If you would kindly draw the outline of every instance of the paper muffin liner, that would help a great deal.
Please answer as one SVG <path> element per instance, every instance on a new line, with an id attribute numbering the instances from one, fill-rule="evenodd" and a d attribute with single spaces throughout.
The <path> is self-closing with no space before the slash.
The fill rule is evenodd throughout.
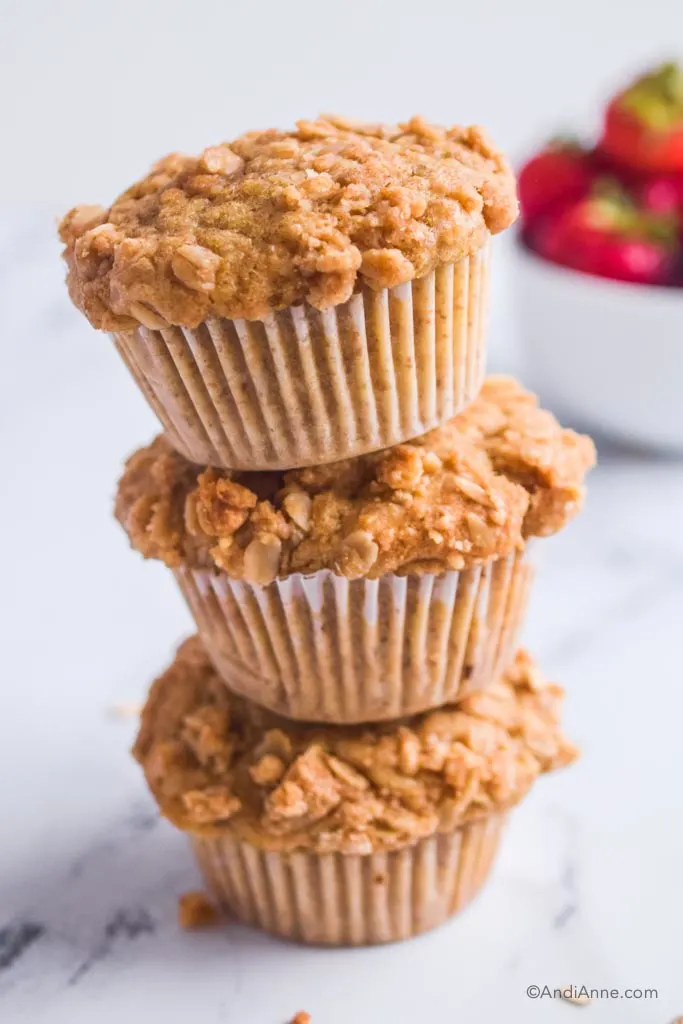
<path id="1" fill-rule="evenodd" d="M 334 723 L 377 721 L 418 713 L 456 700 L 491 681 L 507 666 L 514 652 L 528 597 L 533 569 L 525 552 L 519 552 L 460 572 L 450 571 L 440 575 L 384 576 L 374 580 L 347 580 L 325 570 L 308 577 L 297 574 L 262 587 L 235 580 L 216 570 L 177 569 L 174 573 L 195 619 L 206 651 L 230 689 L 284 716 L 296 719 Z"/>
<path id="2" fill-rule="evenodd" d="M 444 265 L 419 280 L 376 292 L 366 286 L 345 303 L 321 312 L 306 304 L 279 311 L 260 321 L 210 319 L 194 329 L 175 327 L 157 330 L 145 328 L 113 334 L 117 347 L 176 450 L 195 463 L 244 470 L 280 470 L 330 462 L 385 448 L 425 433 L 455 415 L 478 394 L 485 372 L 485 330 L 490 249 L 486 246 L 461 262 Z"/>
<path id="3" fill-rule="evenodd" d="M 475 821 L 447 834 L 439 834 L 399 850 L 365 855 L 303 852 L 284 853 L 268 851 L 226 835 L 217 837 L 192 836 L 192 845 L 209 890 L 230 915 L 270 933 L 312 945 L 360 946 L 402 940 L 436 927 L 466 906 L 475 896 L 487 878 L 498 849 L 505 819 L 500 813 Z"/>

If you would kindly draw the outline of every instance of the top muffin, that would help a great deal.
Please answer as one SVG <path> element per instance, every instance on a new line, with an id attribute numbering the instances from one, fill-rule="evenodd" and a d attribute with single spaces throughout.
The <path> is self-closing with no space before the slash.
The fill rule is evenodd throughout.
<path id="1" fill-rule="evenodd" d="M 96 328 L 116 331 L 173 324 L 192 328 L 211 317 L 261 319 L 272 311 L 306 301 L 320 310 L 345 303 L 362 282 L 376 288 L 394 287 L 430 272 L 436 265 L 458 261 L 482 246 L 489 236 L 509 226 L 518 214 L 514 178 L 507 161 L 478 127 L 437 127 L 417 117 L 397 127 L 363 123 L 327 116 L 314 121 L 299 121 L 294 131 L 250 132 L 231 142 L 208 148 L 197 158 L 173 154 L 157 163 L 148 175 L 118 198 L 110 208 L 78 206 L 60 223 L 71 298 Z"/>

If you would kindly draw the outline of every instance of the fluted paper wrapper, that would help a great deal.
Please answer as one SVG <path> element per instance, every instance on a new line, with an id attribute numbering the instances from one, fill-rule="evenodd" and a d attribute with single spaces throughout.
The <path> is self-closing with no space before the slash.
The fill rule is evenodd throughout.
<path id="1" fill-rule="evenodd" d="M 228 834 L 219 838 L 192 837 L 193 848 L 208 887 L 227 912 L 241 921 L 280 936 L 309 944 L 355 946 L 384 943 L 405 939 L 440 925 L 472 900 L 486 880 L 496 855 L 504 823 L 504 815 L 493 815 L 461 827 L 452 833 L 433 836 L 401 850 L 365 855 L 270 852 L 233 838 Z"/>
<path id="2" fill-rule="evenodd" d="M 457 264 L 448 264 L 413 282 L 376 292 L 366 286 L 344 304 L 321 312 L 306 304 L 289 308 L 257 321 L 212 319 L 195 328 L 139 329 L 112 335 L 118 349 L 176 450 L 195 463 L 244 470 L 279 470 L 331 462 L 391 446 L 424 433 L 449 419 L 476 397 L 483 381 L 489 259 L 487 246 Z"/>
<path id="3" fill-rule="evenodd" d="M 515 649 L 528 598 L 532 570 L 526 554 L 518 552 L 461 572 L 401 577 L 390 574 L 375 580 L 345 580 L 326 570 L 309 577 L 294 575 L 261 588 L 212 570 L 177 569 L 174 573 L 195 619 L 203 643 L 217 670 L 232 690 L 288 718 L 333 723 L 376 721 L 418 713 L 456 700 L 490 682 L 507 666 Z"/>

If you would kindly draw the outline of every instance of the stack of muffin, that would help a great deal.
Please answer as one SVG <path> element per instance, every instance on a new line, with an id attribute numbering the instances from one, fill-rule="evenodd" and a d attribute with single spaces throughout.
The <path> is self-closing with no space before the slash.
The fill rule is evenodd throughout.
<path id="1" fill-rule="evenodd" d="M 437 128 L 417 118 L 397 128 L 325 117 L 287 132 L 251 133 L 192 158 L 170 155 L 109 208 L 77 207 L 61 223 L 71 297 L 95 327 L 108 330 L 165 432 L 129 459 L 119 486 L 115 512 L 135 549 L 170 566 L 195 618 L 198 634 L 181 645 L 173 663 L 152 686 L 134 751 L 163 814 L 189 835 L 209 888 L 234 916 L 273 932 L 314 943 L 361 944 L 401 939 L 435 926 L 470 901 L 490 871 L 508 811 L 524 797 L 540 774 L 569 763 L 576 753 L 559 728 L 560 688 L 547 683 L 517 641 L 529 593 L 531 539 L 555 533 L 579 510 L 594 451 L 590 440 L 565 429 L 512 379 L 483 377 L 490 236 L 511 225 L 517 210 L 512 170 L 479 128 Z"/>

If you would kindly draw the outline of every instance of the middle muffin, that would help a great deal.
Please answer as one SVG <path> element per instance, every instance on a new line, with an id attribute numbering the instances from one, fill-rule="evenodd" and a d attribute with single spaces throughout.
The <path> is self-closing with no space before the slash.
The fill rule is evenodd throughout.
<path id="1" fill-rule="evenodd" d="M 527 538 L 555 533 L 580 509 L 584 476 L 595 460 L 591 439 L 561 428 L 552 415 L 538 408 L 535 397 L 508 378 L 488 378 L 477 400 L 447 424 L 407 444 L 345 461 L 278 474 L 240 473 L 198 468 L 175 452 L 163 436 L 131 457 L 119 485 L 115 511 L 136 550 L 171 567 L 196 620 L 206 651 L 232 690 L 286 717 L 337 724 L 380 720 L 414 714 L 452 701 L 485 684 L 506 666 L 514 649 L 527 600 L 531 571 L 526 552 Z"/>

